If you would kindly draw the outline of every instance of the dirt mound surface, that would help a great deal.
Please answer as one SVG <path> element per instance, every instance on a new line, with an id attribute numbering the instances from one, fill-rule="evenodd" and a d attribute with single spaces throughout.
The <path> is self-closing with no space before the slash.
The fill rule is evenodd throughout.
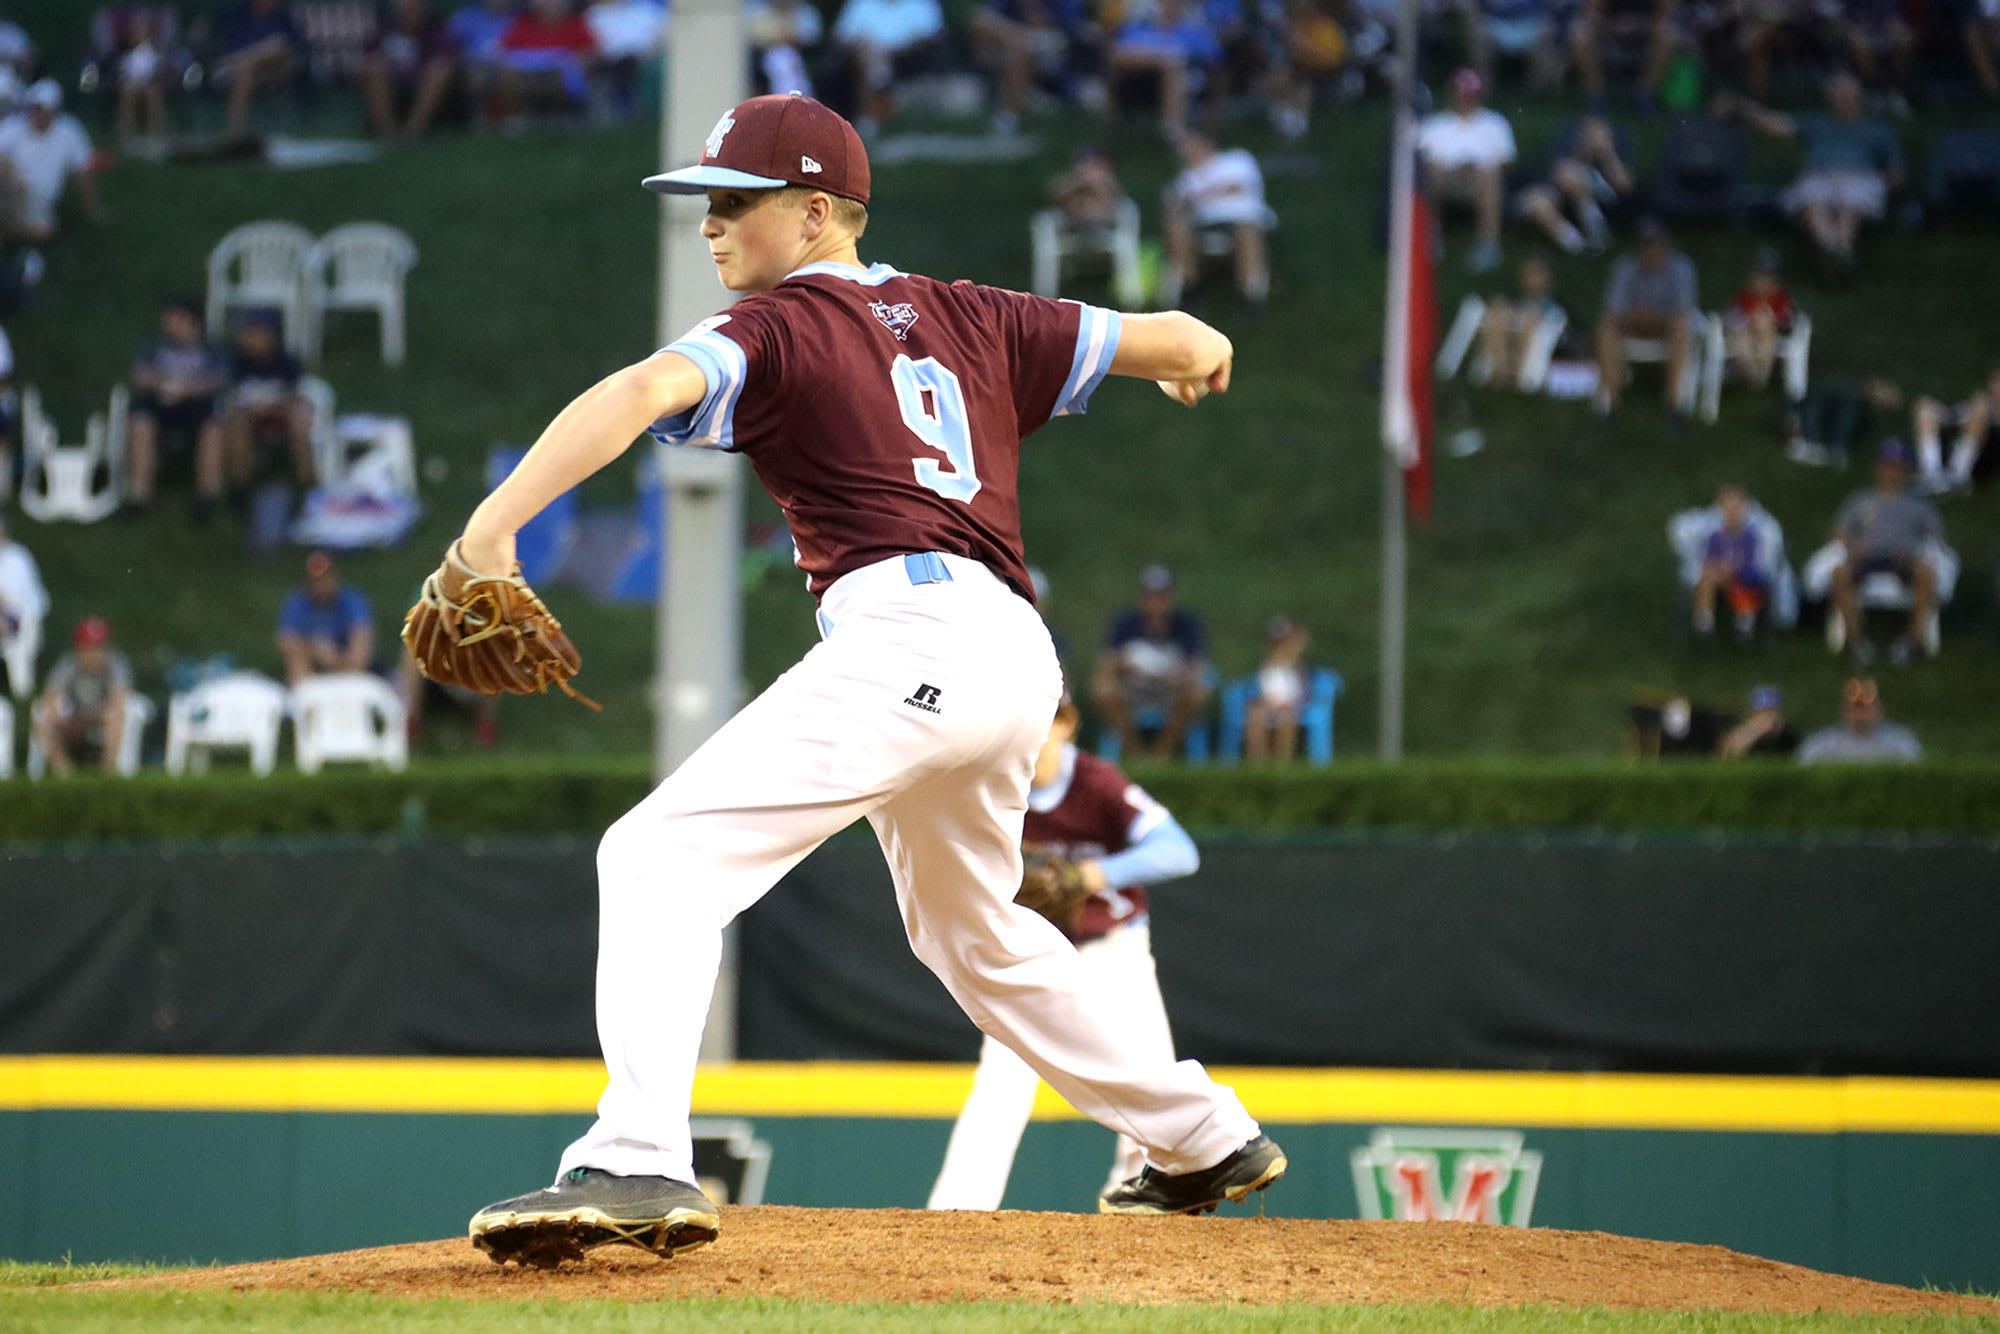
<path id="1" fill-rule="evenodd" d="M 666 1261 L 626 1248 L 601 1248 L 582 1264 L 551 1272 L 497 1267 L 461 1239 L 98 1283 L 85 1287 L 351 1291 L 418 1298 L 655 1300 L 678 1297 L 774 1296 L 843 1302 L 988 1300 L 1053 1302 L 1374 1304 L 1409 1302 L 1848 1313 L 2000 1313 L 2000 1305 L 1828 1274 L 1711 1247 L 1587 1233 L 1477 1225 L 1263 1219 L 1128 1218 L 1018 1212 L 982 1213 L 765 1207 L 725 1208 L 721 1241 Z"/>

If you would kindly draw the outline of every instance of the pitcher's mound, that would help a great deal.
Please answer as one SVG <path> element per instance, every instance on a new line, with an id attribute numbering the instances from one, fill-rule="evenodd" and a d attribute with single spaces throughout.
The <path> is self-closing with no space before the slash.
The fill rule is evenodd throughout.
<path id="1" fill-rule="evenodd" d="M 1184 1217 L 1141 1219 L 1064 1214 L 809 1209 L 766 1206 L 724 1209 L 721 1241 L 665 1261 L 625 1248 L 601 1248 L 584 1263 L 553 1272 L 497 1267 L 461 1239 L 113 1281 L 89 1286 L 360 1291 L 407 1297 L 540 1299 L 770 1296 L 845 1302 L 997 1300 L 1058 1302 L 1375 1304 L 1408 1302 L 1850 1313 L 2000 1312 L 2000 1305 L 1838 1276 L 1704 1246 L 1648 1241 L 1601 1234 L 1463 1224 Z"/>

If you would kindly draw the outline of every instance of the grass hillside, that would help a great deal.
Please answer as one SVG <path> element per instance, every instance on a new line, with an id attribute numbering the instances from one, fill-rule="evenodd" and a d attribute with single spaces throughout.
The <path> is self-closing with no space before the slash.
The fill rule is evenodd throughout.
<path id="1" fill-rule="evenodd" d="M 421 456 L 445 472 L 423 492 L 429 515 L 405 549 L 353 557 L 346 569 L 374 597 L 385 644 L 420 578 L 478 496 L 486 447 L 530 440 L 574 392 L 653 347 L 656 208 L 636 186 L 658 156 L 651 127 L 519 137 L 451 131 L 368 164 L 282 172 L 248 164 L 119 164 L 103 183 L 113 220 L 50 249 L 44 291 L 8 323 L 21 371 L 71 437 L 149 335 L 161 300 L 200 288 L 205 252 L 226 229 L 252 218 L 291 218 L 317 230 L 360 217 L 390 221 L 415 236 L 423 256 L 411 280 L 409 366 L 381 368 L 368 320 L 336 320 L 323 369 L 347 410 L 412 417 Z M 1373 106 L 1324 114 L 1303 147 L 1282 150 L 1256 127 L 1233 137 L 1264 155 L 1276 210 L 1276 294 L 1262 319 L 1246 323 L 1224 302 L 1203 311 L 1237 340 L 1237 387 L 1192 413 L 1133 383 L 1107 385 L 1084 420 L 1056 423 L 1029 444 L 1021 477 L 1029 553 L 1054 583 L 1048 611 L 1083 671 L 1106 617 L 1128 599 L 1140 564 L 1165 559 L 1181 572 L 1184 598 L 1207 615 L 1225 673 L 1253 668 L 1265 618 L 1283 610 L 1313 629 L 1316 656 L 1347 676 L 1338 732 L 1344 753 L 1372 752 L 1375 733 L 1379 464 L 1374 366 L 1380 351 L 1383 264 L 1375 242 L 1385 112 Z M 1622 744 L 1621 706 L 1636 685 L 1675 687 L 1726 704 L 1760 680 L 1784 684 L 1806 726 L 1828 719 L 1843 670 L 1807 632 L 1755 654 L 1687 649 L 1662 530 L 1671 510 L 1708 500 L 1720 480 L 1742 479 L 1785 524 L 1796 560 L 1817 544 L 1838 501 L 1865 476 L 1799 468 L 1779 457 L 1777 394 L 1726 393 L 1719 425 L 1670 430 L 1647 381 L 1615 424 L 1597 425 L 1582 406 L 1451 388 L 1440 395 L 1441 430 L 1477 424 L 1488 444 L 1473 458 L 1439 460 L 1434 520 L 1412 529 L 1408 747 L 1414 752 L 1610 755 Z M 1859 276 L 1829 287 L 1814 279 L 1796 237 L 1687 231 L 1707 306 L 1727 301 L 1758 244 L 1777 240 L 1796 299 L 1816 317 L 1815 375 L 1886 374 L 1910 391 L 1962 396 L 1996 356 L 2000 232 L 1989 222 L 1868 236 Z M 270 627 L 299 561 L 246 562 L 234 520 L 191 528 L 174 494 L 145 521 L 44 527 L 15 514 L 14 533 L 38 556 L 55 599 L 52 638 L 85 611 L 105 611 L 155 695 L 174 656 L 231 650 L 248 666 L 276 670 Z M 1040 156 L 1022 163 L 884 165 L 864 257 L 943 277 L 1026 285 L 1028 212 L 1086 127 L 1044 122 Z M 1886 704 L 1940 754 L 1992 754 L 2000 734 L 1992 693 L 1996 496 L 1985 492 L 1946 510 L 1967 570 L 1946 621 L 1944 657 L 1885 680 Z M 507 703 L 509 748 L 589 752 L 645 749 L 651 610 L 600 606 L 558 590 L 557 607 L 586 654 L 582 686 L 608 706 L 594 716 L 558 700 Z M 746 676 L 754 691 L 812 641 L 810 602 L 782 567 L 755 581 L 746 600 Z M 1152 230 L 1169 154 L 1137 125 L 1110 140 Z M 1594 316 L 1608 262 L 1562 259 L 1557 292 L 1584 321 Z M 1507 104 L 1531 160 L 1568 113 L 1560 107 Z M 1458 228 L 1440 268 L 1445 318 L 1470 285 Z M 630 504 L 630 457 L 587 486 L 586 504 Z M 1766 146 L 1761 170 L 1779 181 L 1794 163 L 1784 147 Z M 1916 164 L 1937 123 L 1904 126 Z M 777 518 L 757 494 L 752 522 Z M 1510 261 L 1531 244 L 1510 232 Z M 1658 134 L 1641 131 L 1646 165 Z M 443 730 L 432 747 L 466 744 Z"/>

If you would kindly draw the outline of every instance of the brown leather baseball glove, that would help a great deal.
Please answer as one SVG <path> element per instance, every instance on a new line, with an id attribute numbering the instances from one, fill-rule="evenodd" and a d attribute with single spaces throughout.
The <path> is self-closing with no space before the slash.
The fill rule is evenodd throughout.
<path id="1" fill-rule="evenodd" d="M 1081 870 L 1075 863 L 1043 847 L 1031 845 L 1024 848 L 1023 883 L 1014 901 L 1041 914 L 1060 928 L 1067 930 L 1075 923 L 1091 893 L 1084 882 Z"/>
<path id="2" fill-rule="evenodd" d="M 418 601 L 407 613 L 401 637 L 422 674 L 440 684 L 461 686 L 485 695 L 543 693 L 552 684 L 596 711 L 599 705 L 574 691 L 567 681 L 580 670 L 580 654 L 553 615 L 520 574 L 518 563 L 506 576 L 478 574 L 463 562 L 455 542 L 438 570 L 427 578 Z"/>

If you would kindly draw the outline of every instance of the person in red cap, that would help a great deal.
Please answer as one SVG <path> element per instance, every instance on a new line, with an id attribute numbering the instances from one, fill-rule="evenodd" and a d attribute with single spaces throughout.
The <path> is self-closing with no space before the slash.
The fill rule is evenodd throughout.
<path id="1" fill-rule="evenodd" d="M 73 772 L 82 756 L 93 755 L 104 770 L 114 772 L 127 717 L 127 703 L 133 679 L 126 658 L 111 647 L 111 628 L 102 617 L 92 615 L 79 621 L 72 635 L 72 650 L 55 663 L 31 717 L 35 736 L 51 772 L 59 776 Z"/>
<path id="2" fill-rule="evenodd" d="M 480 1209 L 468 1232 L 491 1259 L 553 1266 L 601 1243 L 626 1242 L 663 1254 L 714 1240 L 720 1215 L 695 1185 L 688 1117 L 702 1031 L 727 924 L 830 835 L 865 817 L 883 846 L 913 948 L 983 1031 L 1011 1049 L 1073 1105 L 1142 1145 L 1149 1166 L 1100 1197 L 1109 1213 L 1195 1212 L 1266 1187 L 1287 1163 L 1235 1096 L 1195 1064 L 1128 1050 L 1089 996 L 1074 947 L 1047 919 L 1013 901 L 1022 881 L 1021 837 L 1035 759 L 1064 688 L 1022 555 L 1017 470 L 1022 439 L 1052 418 L 1082 413 L 1107 374 L 1149 380 L 1188 407 L 1230 386 L 1234 348 L 1222 334 L 1183 312 L 1136 315 L 907 274 L 857 257 L 871 196 L 868 156 L 852 125 L 811 98 L 768 95 L 739 104 L 716 121 L 699 164 L 647 179 L 654 191 L 707 195 L 702 230 L 724 287 L 744 297 L 652 356 L 597 383 L 560 412 L 515 471 L 478 506 L 457 545 L 460 559 L 481 572 L 512 569 L 516 531 L 551 501 L 621 454 L 643 433 L 670 445 L 742 452 L 788 520 L 823 640 L 606 832 L 599 849 L 600 911 L 597 1016 L 609 1077 L 595 1124 L 564 1152 L 554 1185 Z"/>

